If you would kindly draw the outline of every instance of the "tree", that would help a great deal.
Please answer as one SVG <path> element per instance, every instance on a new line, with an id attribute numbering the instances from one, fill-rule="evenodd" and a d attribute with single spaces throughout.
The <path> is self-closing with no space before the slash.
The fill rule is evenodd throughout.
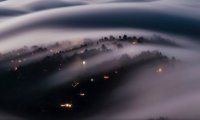
<path id="1" fill-rule="evenodd" d="M 124 35 L 123 38 L 125 40 L 127 40 L 128 37 L 126 36 L 128 35 Z"/>
<path id="2" fill-rule="evenodd" d="M 122 38 L 122 36 L 119 36 L 120 41 Z"/>
<path id="3" fill-rule="evenodd" d="M 106 44 L 102 44 L 101 48 L 104 50 L 106 50 L 108 48 L 104 45 Z"/>
<path id="4" fill-rule="evenodd" d="M 110 36 L 110 40 L 115 40 L 115 37 L 111 35 Z"/>
<path id="5" fill-rule="evenodd" d="M 107 41 L 109 39 L 107 37 L 103 37 L 105 38 L 103 39 Z"/>

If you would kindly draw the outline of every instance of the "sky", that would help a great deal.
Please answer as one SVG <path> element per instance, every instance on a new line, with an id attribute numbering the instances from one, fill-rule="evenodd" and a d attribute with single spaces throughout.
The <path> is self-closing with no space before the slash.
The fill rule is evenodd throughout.
<path id="1" fill-rule="evenodd" d="M 49 43 L 55 40 L 63 40 L 69 38 L 73 38 L 76 36 L 78 40 L 83 35 L 87 35 L 90 30 L 94 32 L 94 29 L 99 33 L 105 29 L 108 31 L 112 32 L 112 30 L 116 28 L 121 29 L 132 29 L 145 30 L 155 32 L 160 32 L 170 34 L 175 34 L 179 36 L 183 36 L 186 35 L 192 37 L 190 38 L 198 39 L 200 34 L 199 32 L 200 24 L 199 22 L 200 18 L 200 13 L 196 12 L 200 8 L 192 6 L 198 6 L 199 3 L 198 0 L 193 0 L 189 1 L 185 0 L 123 0 L 103 0 L 105 1 L 91 0 L 80 1 L 58 0 L 57 1 L 51 0 L 8 0 L 0 3 L 0 26 L 1 24 L 0 33 L 1 43 L 0 52 L 4 52 L 10 50 L 10 48 L 15 48 L 26 45 L 43 44 Z M 30 36 L 38 33 L 38 32 L 42 33 L 39 37 L 35 36 L 34 40 Z M 70 33 L 70 35 L 64 36 L 58 35 L 63 32 Z M 45 37 L 46 39 L 50 38 L 53 40 L 45 41 L 41 40 Z M 10 42 L 16 42 L 21 44 L 10 44 Z M 11 47 L 7 47 L 7 45 L 14 45 Z M 48 34 L 51 33 L 49 37 L 45 34 Z M 87 31 L 81 30 L 83 29 L 87 29 Z M 78 33 L 81 36 L 77 36 Z M 62 32 L 55 32 L 60 31 Z"/>

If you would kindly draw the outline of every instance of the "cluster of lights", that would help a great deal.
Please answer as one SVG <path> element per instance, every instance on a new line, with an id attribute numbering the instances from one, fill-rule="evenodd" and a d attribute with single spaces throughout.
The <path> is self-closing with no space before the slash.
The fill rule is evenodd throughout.
<path id="1" fill-rule="evenodd" d="M 72 109 L 73 105 L 72 103 L 68 103 L 64 104 L 61 104 L 60 107 L 63 108 L 68 109 Z M 79 92 L 77 95 L 81 97 L 85 97 L 87 95 L 86 92 Z M 76 88 L 80 83 L 78 81 L 74 81 L 72 84 L 72 87 Z M 104 81 L 105 80 L 109 80 L 110 78 L 111 77 L 107 74 L 103 76 Z M 91 81 L 89 82 L 93 82 L 96 80 L 93 78 L 88 79 Z M 118 73 L 117 69 L 116 71 L 114 71 L 115 74 L 119 74 Z M 86 62 L 83 61 L 84 65 Z"/>
<path id="2" fill-rule="evenodd" d="M 72 103 L 68 103 L 64 104 L 61 104 L 60 107 L 70 109 L 73 107 Z"/>
<path id="3" fill-rule="evenodd" d="M 14 60 L 9 61 L 11 62 L 11 69 L 15 71 L 17 71 L 19 66 L 21 66 L 19 65 L 23 63 L 22 62 L 26 60 L 25 57 L 22 61 L 22 59 Z"/>
<path id="4" fill-rule="evenodd" d="M 65 104 L 61 104 L 60 107 L 68 109 L 71 109 L 73 107 L 72 103 L 67 103 Z M 74 88 L 78 87 L 80 84 L 80 82 L 76 80 L 77 81 L 73 81 L 72 86 Z M 110 75 L 109 74 L 105 74 L 104 76 L 103 74 L 103 80 L 109 80 L 110 79 Z M 86 95 L 86 93 L 84 92 L 79 92 L 77 95 L 81 97 L 85 97 Z M 92 77 L 88 80 L 91 82 L 95 82 L 95 78 L 92 78 Z M 87 63 L 84 59 L 82 62 L 82 65 L 86 65 Z M 118 74 L 119 73 L 116 69 L 114 72 L 114 74 Z"/>
<path id="5" fill-rule="evenodd" d="M 19 59 L 20 60 L 11 60 L 12 65 L 14 63 L 18 64 L 16 63 L 21 63 L 27 59 L 24 58 L 23 60 Z"/>
<path id="6" fill-rule="evenodd" d="M 76 104 L 72 104 L 73 102 L 72 100 L 72 103 L 68 102 L 70 103 L 68 103 L 58 105 L 60 104 L 56 105 L 59 106 L 62 108 L 68 109 L 72 109 L 75 105 Z M 75 94 L 78 96 L 80 96 L 84 98 L 86 95 L 86 98 L 90 95 L 89 92 L 80 92 L 80 91 Z M 110 74 L 106 74 L 101 76 L 101 80 L 109 80 L 109 79 L 111 80 L 113 74 L 109 75 Z M 71 86 L 74 88 L 78 87 L 80 84 L 80 82 L 79 81 L 76 81 L 72 82 Z M 79 61 L 79 62 L 80 67 L 82 63 L 83 69 L 88 63 L 84 59 L 83 61 Z M 93 82 L 95 82 L 90 84 L 94 84 L 96 81 L 97 83 L 99 79 L 94 77 L 94 78 L 87 79 L 89 80 L 87 81 Z M 155 72 L 157 73 L 161 73 L 163 72 L 163 68 L 160 67 L 158 68 L 153 72 L 157 71 Z M 120 73 L 118 74 L 121 74 L 119 69 L 119 73 L 117 70 L 113 71 L 112 72 L 112 73 L 116 74 Z M 60 67 L 58 69 L 60 72 L 62 69 L 62 64 L 59 64 Z M 15 62 L 21 63 L 25 60 L 18 60 Z M 14 67 L 13 70 L 17 71 L 18 69 L 18 67 Z M 55 53 L 59 51 L 55 51 L 51 49 L 50 52 L 53 52 L 51 53 L 55 52 Z M 135 41 L 131 43 L 135 45 L 136 43 L 137 45 L 137 41 Z M 86 50 L 81 50 L 80 53 L 84 53 L 85 51 Z M 11 62 L 14 63 L 13 59 Z M 45 69 L 44 71 L 46 71 Z M 72 51 L 72 48 L 71 49 Z"/>

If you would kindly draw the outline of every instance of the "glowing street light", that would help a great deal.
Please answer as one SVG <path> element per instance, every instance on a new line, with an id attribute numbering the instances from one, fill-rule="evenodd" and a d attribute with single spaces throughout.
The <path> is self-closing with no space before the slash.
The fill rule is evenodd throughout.
<path id="1" fill-rule="evenodd" d="M 162 73 L 163 71 L 163 69 L 162 68 L 158 68 L 156 72 L 158 73 Z"/>
<path id="2" fill-rule="evenodd" d="M 92 82 L 94 82 L 94 79 L 92 78 L 89 80 Z"/>
<path id="3" fill-rule="evenodd" d="M 106 75 L 103 77 L 105 80 L 108 80 L 110 77 Z"/>
<path id="4" fill-rule="evenodd" d="M 83 93 L 78 94 L 83 97 L 86 95 L 86 94 L 82 92 Z"/>
<path id="5" fill-rule="evenodd" d="M 86 61 L 83 61 L 82 64 L 85 65 L 86 65 Z"/>

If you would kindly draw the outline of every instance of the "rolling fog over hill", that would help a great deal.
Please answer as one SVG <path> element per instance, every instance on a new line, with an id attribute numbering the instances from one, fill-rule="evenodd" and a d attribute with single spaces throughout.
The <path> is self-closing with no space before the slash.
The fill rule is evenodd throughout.
<path id="1" fill-rule="evenodd" d="M 153 119 L 157 120 L 196 119 L 200 119 L 199 112 L 200 108 L 199 103 L 200 98 L 199 93 L 200 87 L 199 83 L 200 57 L 199 53 L 200 47 L 200 6 L 200 0 L 93 0 L 6 0 L 0 2 L 0 91 L 1 95 L 0 106 L 0 119 L 11 120 L 48 119 L 57 120 L 68 119 L 77 120 L 81 119 L 90 120 L 98 120 L 103 119 L 107 120 L 124 119 Z"/>

